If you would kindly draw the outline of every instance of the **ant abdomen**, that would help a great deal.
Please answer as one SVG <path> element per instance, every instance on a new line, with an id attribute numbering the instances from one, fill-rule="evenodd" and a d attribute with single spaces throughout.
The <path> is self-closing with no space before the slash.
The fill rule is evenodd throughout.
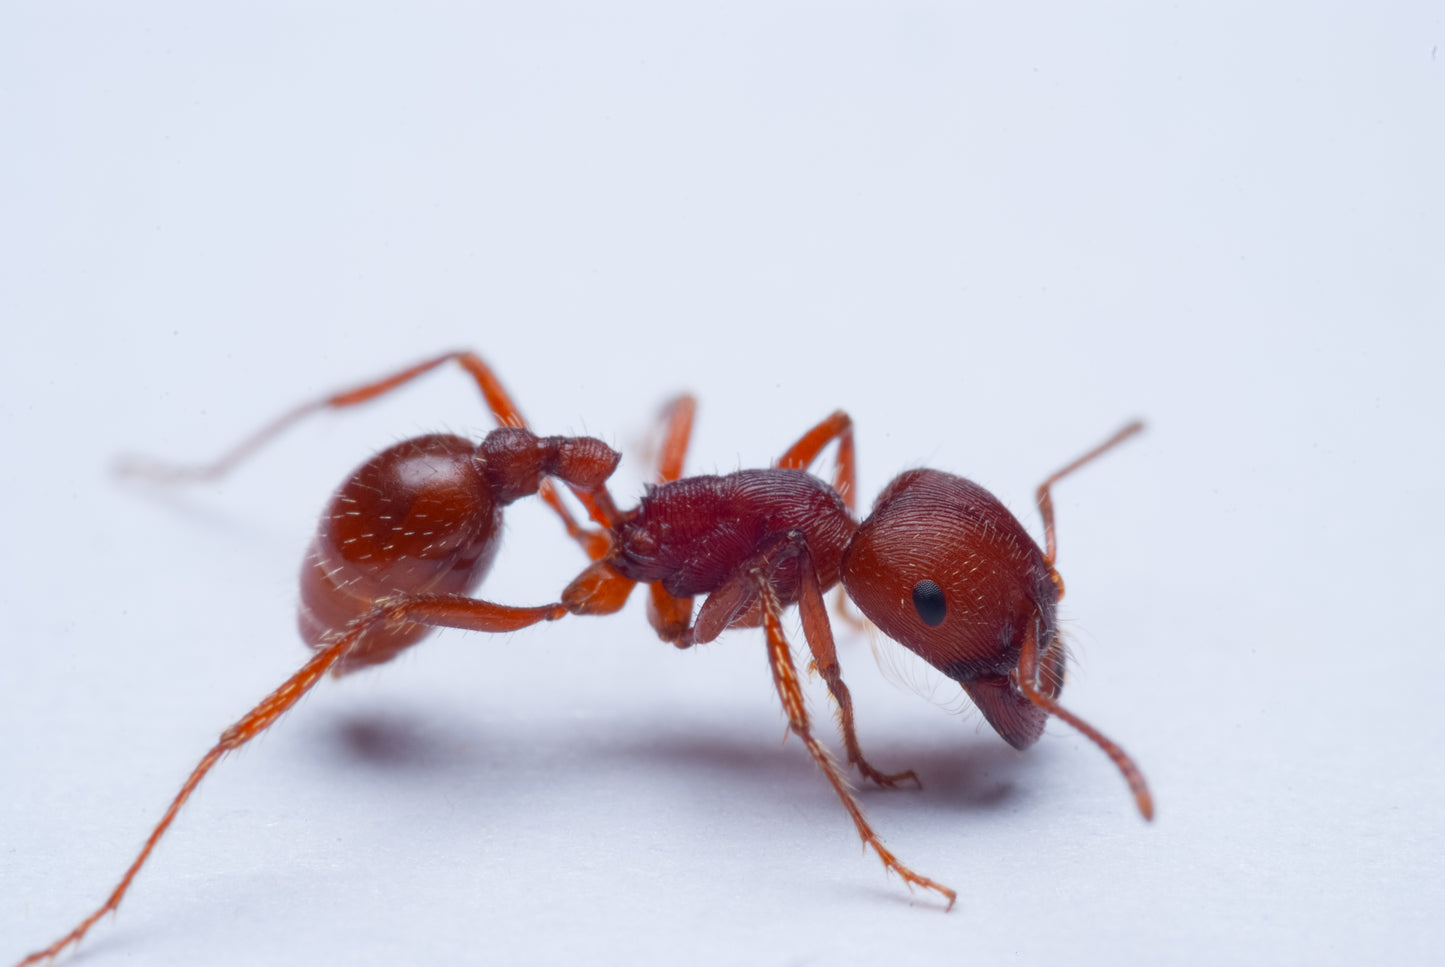
<path id="1" fill-rule="evenodd" d="M 594 438 L 539 437 L 524 428 L 506 427 L 492 432 L 479 444 L 455 435 L 428 435 L 397 443 L 361 465 L 338 490 L 320 521 L 302 567 L 299 625 L 304 642 L 319 650 L 379 604 L 399 595 L 469 595 L 487 575 L 499 546 L 503 506 L 538 492 L 545 476 L 555 476 L 583 488 L 600 486 L 615 468 L 620 455 Z M 394 621 L 369 630 L 335 666 L 336 675 L 386 661 L 430 632 L 427 624 Z"/>
<path id="2" fill-rule="evenodd" d="M 1056 608 L 1061 586 L 1048 559 L 1014 515 L 988 491 L 971 481 L 941 471 L 922 469 L 901 474 L 884 490 L 843 554 L 842 581 L 853 602 L 885 633 L 961 684 L 1002 738 L 1021 749 L 1040 737 L 1048 713 L 1018 692 L 1009 679 L 1018 666 L 1026 633 L 1035 633 L 1040 656 L 1040 688 L 1054 698 L 1062 685 L 1063 652 L 1057 641 Z"/>
<path id="3" fill-rule="evenodd" d="M 303 641 L 317 649 L 357 618 L 373 610 L 378 601 L 399 593 L 468 593 L 481 582 L 496 555 L 503 504 L 495 500 L 477 444 L 459 436 L 435 434 L 408 440 L 382 451 L 360 466 L 338 490 L 322 517 L 303 563 L 299 623 Z M 337 666 L 337 673 L 385 661 L 423 637 L 430 629 L 422 624 L 381 627 L 368 634 Z"/>

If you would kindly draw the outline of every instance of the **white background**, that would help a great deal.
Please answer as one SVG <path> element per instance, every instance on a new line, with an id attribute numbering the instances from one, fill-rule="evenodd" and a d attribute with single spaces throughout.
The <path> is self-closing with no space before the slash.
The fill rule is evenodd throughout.
<path id="1" fill-rule="evenodd" d="M 1060 560 L 1076 665 L 1065 700 L 1135 755 L 1154 786 L 1160 816 L 1146 826 L 1103 756 L 1059 723 L 1026 755 L 1009 750 L 942 685 L 933 704 L 879 674 L 863 636 L 841 636 L 865 747 L 880 766 L 919 770 L 923 792 L 862 793 L 869 817 L 904 861 L 961 892 L 952 914 L 885 877 L 784 722 L 753 631 L 683 654 L 653 639 L 640 609 L 497 637 L 444 633 L 382 670 L 322 686 L 270 733 L 212 773 L 115 918 L 96 927 L 73 964 L 718 963 L 1422 963 L 1443 943 L 1440 580 L 1445 242 L 1445 26 L 1438 4 L 1210 4 L 1025 4 L 464 5 L 253 4 L 228 14 L 181 4 L 7 4 L 0 23 L 0 785 L 0 963 L 47 943 L 100 902 L 190 768 L 223 728 L 298 666 L 294 574 L 317 512 L 350 466 L 414 432 L 489 428 L 472 386 L 450 370 L 365 411 L 314 419 L 218 485 L 158 495 L 109 474 L 120 452 L 202 460 L 291 404 L 447 348 L 475 347 L 493 361 L 539 430 L 599 434 L 628 454 L 614 489 L 630 503 L 648 472 L 642 443 L 663 398 L 689 387 L 703 399 L 691 470 L 760 466 L 835 406 L 855 415 L 865 502 L 902 468 L 927 464 L 980 479 L 1038 530 L 1031 489 L 1051 470 L 1136 415 L 1150 432 L 1057 489 Z M 550 517 L 519 505 L 486 597 L 520 605 L 551 600 L 583 562 Z M 830 742 L 825 693 L 814 681 L 810 700 Z"/>

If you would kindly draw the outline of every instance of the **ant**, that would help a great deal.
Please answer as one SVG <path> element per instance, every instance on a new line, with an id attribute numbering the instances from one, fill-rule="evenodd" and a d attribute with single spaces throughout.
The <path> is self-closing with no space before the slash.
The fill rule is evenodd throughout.
<path id="1" fill-rule="evenodd" d="M 1136 421 L 1051 476 L 1036 490 L 1046 539 L 1042 550 L 997 498 L 970 481 L 933 469 L 908 470 L 889 483 L 861 524 L 856 520 L 854 424 L 838 410 L 802 435 L 771 467 L 715 476 L 681 476 L 697 403 L 680 395 L 665 408 L 656 486 L 649 486 L 636 509 L 619 511 L 605 485 L 621 456 L 597 438 L 534 435 L 490 367 L 471 352 L 451 352 L 289 411 L 208 466 L 191 468 L 130 461 L 120 471 L 161 484 L 215 479 L 310 413 L 367 403 L 451 361 L 474 379 L 499 427 L 478 443 L 455 435 L 429 434 L 388 447 L 358 467 L 333 496 L 302 563 L 299 627 L 314 656 L 229 729 L 196 766 L 107 900 L 63 938 L 20 961 L 20 967 L 53 959 L 120 904 L 130 884 L 197 785 L 222 757 L 263 732 L 329 672 L 336 676 L 386 662 L 439 626 L 505 633 L 568 615 L 619 612 L 638 583 L 649 585 L 648 619 L 660 638 L 682 649 L 711 641 L 730 627 L 763 627 L 773 680 L 792 730 L 824 773 L 866 845 L 908 885 L 937 893 L 951 910 L 957 893 L 901 864 L 871 829 L 838 764 L 813 735 L 797 669 L 781 623 L 783 610 L 797 603 L 812 661 L 837 705 L 847 764 L 881 788 L 919 782 L 914 772 L 885 773 L 867 762 L 858 743 L 850 693 L 843 681 L 823 593 L 837 585 L 877 627 L 959 683 L 1001 737 L 1020 750 L 1038 741 L 1049 714 L 1063 719 L 1100 747 L 1122 772 L 1145 819 L 1153 819 L 1152 799 L 1139 769 L 1120 747 L 1058 704 L 1066 659 L 1056 626 L 1056 608 L 1065 588 L 1057 570 L 1051 486 L 1142 429 Z M 496 557 L 504 506 L 533 494 L 542 498 L 591 561 L 554 604 L 513 608 L 472 597 Z M 580 525 L 553 486 L 553 478 L 569 488 L 596 527 Z M 836 444 L 831 485 L 807 471 L 828 445 Z"/>

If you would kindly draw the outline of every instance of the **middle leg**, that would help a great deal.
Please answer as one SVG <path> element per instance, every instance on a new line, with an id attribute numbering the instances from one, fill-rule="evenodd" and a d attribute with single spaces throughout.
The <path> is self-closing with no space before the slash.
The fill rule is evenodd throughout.
<path id="1" fill-rule="evenodd" d="M 856 459 L 852 419 L 845 411 L 837 410 L 807 432 L 786 451 L 774 465 L 780 469 L 808 469 L 823 449 L 834 440 L 838 441 L 832 485 L 843 499 L 850 513 L 856 515 Z"/>
<path id="2" fill-rule="evenodd" d="M 664 408 L 657 476 L 658 484 L 666 484 L 677 480 L 681 477 L 696 411 L 696 400 L 691 394 L 683 394 L 670 401 Z M 690 627 L 693 609 L 693 598 L 676 597 L 668 593 L 658 581 L 649 586 L 647 613 L 649 622 L 661 639 L 684 649 L 691 643 L 684 638 Z"/>
<path id="3" fill-rule="evenodd" d="M 844 410 L 837 410 L 805 433 L 775 463 L 776 468 L 808 470 L 828 443 L 837 440 L 837 447 L 832 485 L 842 498 L 850 514 L 857 518 L 856 471 L 856 455 L 853 424 L 850 416 Z M 863 617 L 850 607 L 846 593 L 840 585 L 835 596 L 834 613 L 843 621 L 858 631 L 869 631 L 872 627 Z"/>

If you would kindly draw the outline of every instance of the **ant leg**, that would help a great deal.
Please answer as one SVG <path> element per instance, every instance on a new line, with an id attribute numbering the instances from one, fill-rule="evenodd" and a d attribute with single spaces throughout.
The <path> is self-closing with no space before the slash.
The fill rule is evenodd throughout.
<path id="1" fill-rule="evenodd" d="M 603 554 L 594 555 L 592 564 L 568 585 L 562 593 L 562 601 L 571 614 L 586 615 L 611 614 L 621 610 L 637 583 L 616 572 L 604 559 L 607 548 L 603 547 Z M 696 408 L 696 399 L 689 394 L 682 394 L 665 405 L 662 411 L 662 430 L 660 435 L 658 483 L 668 483 L 679 478 L 689 441 Z M 690 629 L 692 599 L 672 597 L 659 582 L 649 585 L 648 617 L 662 638 L 684 649 L 692 643 L 685 639 Z M 613 506 L 607 520 L 593 516 L 609 528 L 621 516 Z"/>
<path id="2" fill-rule="evenodd" d="M 688 648 L 694 643 L 690 637 L 693 609 L 693 598 L 673 596 L 665 590 L 661 582 L 655 582 L 649 585 L 649 595 L 647 603 L 647 613 L 649 622 L 662 640 L 671 643 L 680 649 Z"/>
<path id="3" fill-rule="evenodd" d="M 851 695 L 842 677 L 825 602 L 815 568 L 805 546 L 799 549 L 799 566 L 801 581 L 798 603 L 804 635 L 813 657 L 813 665 L 825 682 L 838 707 L 839 725 L 843 736 L 848 761 L 868 780 L 882 787 L 895 788 L 901 782 L 910 781 L 920 789 L 921 783 L 913 769 L 893 774 L 884 773 L 871 766 L 863 756 L 857 737 Z"/>
<path id="4" fill-rule="evenodd" d="M 662 410 L 660 440 L 657 450 L 658 458 L 657 480 L 659 484 L 671 483 L 681 477 L 696 411 L 696 398 L 690 394 L 681 394 L 666 404 Z M 648 620 L 661 639 L 681 648 L 689 647 L 691 643 L 686 636 L 691 624 L 694 599 L 676 597 L 668 593 L 659 581 L 650 584 L 647 605 Z"/>
<path id="5" fill-rule="evenodd" d="M 1037 625 L 1031 625 L 1025 633 L 1017 669 L 1010 673 L 1011 681 L 1029 701 L 1070 725 L 1099 747 L 1120 770 L 1136 800 L 1136 805 L 1145 820 L 1152 820 L 1154 811 L 1152 796 L 1141 771 L 1121 747 L 1083 720 L 1059 705 L 1057 701 L 1036 686 L 1040 671 L 1037 640 Z M 1103 449 L 1122 438 L 1124 434 L 1105 445 Z M 1130 433 L 1137 431 L 1129 428 Z"/>
<path id="6" fill-rule="evenodd" d="M 157 483 L 170 484 L 213 480 L 221 477 L 294 425 L 313 413 L 328 409 L 341 409 L 365 403 L 398 389 L 450 361 L 455 361 L 473 378 L 498 424 L 503 427 L 526 428 L 527 424 L 510 396 L 487 364 L 476 354 L 466 351 L 452 351 L 422 362 L 385 377 L 297 406 L 264 426 L 210 464 L 195 466 L 170 465 L 133 457 L 123 459 L 117 470 L 123 475 L 141 477 Z M 552 483 L 544 481 L 538 493 L 560 518 L 568 534 L 595 560 L 605 553 L 608 543 L 604 534 L 581 527 L 558 495 Z M 616 515 L 605 489 L 601 494 L 578 495 L 592 517 L 604 526 Z M 613 517 L 603 520 L 609 507 Z"/>
<path id="7" fill-rule="evenodd" d="M 821 451 L 833 440 L 838 440 L 833 486 L 843 499 L 850 513 L 856 515 L 856 460 L 852 419 L 846 412 L 839 409 L 809 430 L 784 453 L 773 466 L 780 469 L 808 469 Z"/>
<path id="8" fill-rule="evenodd" d="M 657 478 L 659 483 L 667 483 L 680 479 L 696 411 L 696 398 L 690 394 L 681 394 L 664 406 L 662 413 L 663 426 L 659 451 Z"/>
<path id="9" fill-rule="evenodd" d="M 188 466 L 153 463 L 133 458 L 123 461 L 119 471 L 125 474 L 146 477 L 156 482 L 171 483 L 202 481 L 220 478 L 264 446 L 309 415 L 327 409 L 338 409 L 365 403 L 397 389 L 451 360 L 458 360 L 474 376 L 499 426 L 526 427 L 525 422 L 497 379 L 480 359 L 468 352 L 451 352 L 414 365 L 394 374 L 296 406 L 262 427 L 210 464 Z"/>
<path id="10" fill-rule="evenodd" d="M 762 607 L 763 624 L 768 644 L 769 658 L 775 685 L 787 715 L 791 731 L 801 739 L 844 805 L 866 847 L 872 848 L 888 870 L 897 873 L 910 888 L 917 887 L 936 892 L 947 900 L 947 906 L 951 910 L 957 894 L 948 887 L 920 875 L 903 865 L 883 844 L 866 820 L 859 805 L 837 766 L 825 748 L 812 736 L 803 694 L 790 649 L 782 628 L 780 603 L 765 574 L 755 569 L 753 575 L 758 584 Z"/>
<path id="11" fill-rule="evenodd" d="M 758 624 L 764 607 L 757 586 L 758 581 L 768 582 L 770 589 L 780 566 L 789 561 L 796 561 L 800 578 L 798 601 L 805 638 L 813 657 L 813 665 L 825 681 L 838 708 L 840 730 L 843 735 L 849 764 L 856 767 L 865 778 L 883 787 L 894 788 L 901 782 L 909 780 L 922 787 L 916 775 L 912 770 L 890 775 L 874 768 L 863 755 L 857 737 L 851 694 L 843 681 L 820 583 L 804 538 L 799 531 L 776 535 L 737 569 L 736 575 L 708 596 L 698 613 L 695 625 L 685 630 L 677 644 L 681 647 L 710 641 L 735 624 Z"/>
<path id="12" fill-rule="evenodd" d="M 561 595 L 563 607 L 570 613 L 580 615 L 598 615 L 613 614 L 622 609 L 637 583 L 624 577 L 611 568 L 604 559 L 594 562 L 566 587 Z"/>
<path id="13" fill-rule="evenodd" d="M 832 486 L 842 497 L 850 515 L 857 517 L 856 477 L 856 455 L 852 420 L 845 411 L 838 410 L 809 430 L 781 456 L 774 466 L 786 469 L 808 469 L 823 449 L 835 438 L 838 442 Z M 845 589 L 840 587 L 835 597 L 834 614 L 856 630 L 865 631 L 871 627 L 867 620 L 850 607 Z"/>
<path id="14" fill-rule="evenodd" d="M 1142 421 L 1132 421 L 1108 439 L 1050 476 L 1037 488 L 1036 501 L 1043 519 L 1045 534 L 1045 558 L 1051 568 L 1056 558 L 1056 543 L 1053 510 L 1050 488 L 1055 483 L 1144 429 Z M 1055 574 L 1055 579 L 1060 587 L 1062 597 L 1062 584 Z"/>
<path id="15" fill-rule="evenodd" d="M 200 782 L 224 756 L 262 733 L 317 684 L 326 672 L 357 645 L 366 633 L 387 623 L 416 623 L 491 632 L 512 632 L 545 620 L 556 620 L 568 612 L 559 604 L 528 608 L 509 607 L 459 595 L 425 595 L 395 600 L 381 605 L 352 623 L 342 635 L 325 647 L 239 721 L 224 731 L 218 743 L 204 756 L 187 779 L 139 853 L 103 905 L 50 947 L 27 956 L 17 967 L 24 967 L 54 958 L 67 947 L 78 943 L 99 919 L 117 909 L 137 873 Z"/>

